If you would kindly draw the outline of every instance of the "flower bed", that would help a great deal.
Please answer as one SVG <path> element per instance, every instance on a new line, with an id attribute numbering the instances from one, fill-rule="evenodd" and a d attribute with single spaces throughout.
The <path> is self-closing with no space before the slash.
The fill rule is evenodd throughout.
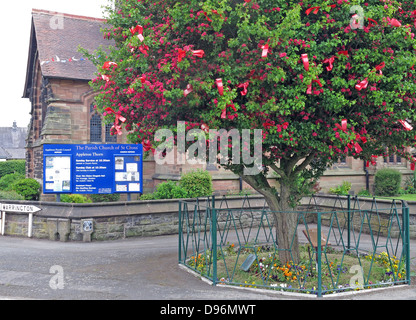
<path id="1" fill-rule="evenodd" d="M 316 260 L 316 253 L 305 245 L 300 248 L 301 260 L 297 265 L 292 262 L 282 263 L 279 259 L 278 253 L 273 246 L 265 245 L 254 247 L 247 246 L 238 248 L 233 244 L 228 244 L 217 253 L 217 280 L 219 284 L 227 284 L 253 288 L 266 288 L 274 290 L 292 291 L 309 294 L 317 294 L 318 283 L 319 279 Z M 344 252 L 329 247 L 322 255 L 321 272 L 322 294 L 328 294 L 388 286 L 404 282 L 406 278 L 405 265 L 404 261 L 389 255 L 386 251 L 378 254 L 359 254 Z M 209 277 L 212 273 L 212 254 L 209 250 L 192 257 L 186 263 L 202 275 Z M 250 255 L 256 256 L 247 271 L 242 270 L 242 265 Z"/>

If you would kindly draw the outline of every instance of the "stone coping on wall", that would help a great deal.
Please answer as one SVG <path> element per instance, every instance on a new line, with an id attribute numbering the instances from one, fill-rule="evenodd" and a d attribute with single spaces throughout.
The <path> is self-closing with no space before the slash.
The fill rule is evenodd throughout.
<path id="1" fill-rule="evenodd" d="M 97 218 L 101 218 L 117 216 L 155 214 L 162 214 L 168 212 L 178 212 L 179 205 L 177 199 L 171 200 L 152 200 L 106 203 L 78 204 L 51 202 L 20 201 L 0 200 L 0 203 L 9 204 L 28 204 L 36 206 L 42 209 L 34 215 L 47 218 L 70 219 Z M 242 205 L 246 207 L 249 205 L 254 209 L 260 209 L 264 207 L 264 197 L 260 195 L 246 196 L 227 196 L 227 204 L 223 203 L 221 197 L 216 197 L 216 208 L 225 208 L 240 209 Z M 337 196 L 329 195 L 317 195 L 315 198 L 316 204 L 321 207 L 333 208 L 335 204 L 347 209 L 347 197 L 340 197 L 337 201 Z M 392 200 L 382 199 L 377 199 L 377 208 L 380 210 L 388 210 L 392 205 Z M 374 206 L 372 198 L 359 198 L 360 209 L 370 209 Z M 410 215 L 416 215 L 416 201 L 407 201 Z M 304 197 L 301 202 L 302 207 L 307 205 L 311 202 L 309 197 Z M 196 199 L 181 199 L 190 203 L 194 203 Z M 396 201 L 396 207 L 401 207 L 401 201 Z M 350 209 L 358 209 L 358 207 L 353 207 Z"/>

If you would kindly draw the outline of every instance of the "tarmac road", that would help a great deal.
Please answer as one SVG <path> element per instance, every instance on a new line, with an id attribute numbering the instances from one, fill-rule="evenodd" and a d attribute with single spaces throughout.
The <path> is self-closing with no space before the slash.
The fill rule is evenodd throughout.
<path id="1" fill-rule="evenodd" d="M 42 240 L 18 238 L 0 236 L 0 300 L 168 300 L 197 300 L 201 301 L 214 300 L 306 300 L 315 299 L 238 289 L 219 286 L 213 287 L 180 268 L 177 263 L 178 235 L 105 242 L 81 243 L 69 242 L 65 243 Z M 345 296 L 324 299 L 381 300 L 385 299 L 404 300 L 416 300 L 416 287 L 414 281 L 412 285 Z M 413 240 L 412 249 L 416 248 Z"/>

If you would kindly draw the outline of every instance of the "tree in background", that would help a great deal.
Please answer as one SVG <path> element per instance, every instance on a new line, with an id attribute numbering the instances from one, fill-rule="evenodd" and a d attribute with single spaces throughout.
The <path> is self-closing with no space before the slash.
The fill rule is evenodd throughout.
<path id="1" fill-rule="evenodd" d="M 298 260 L 297 238 L 294 232 L 297 216 L 291 212 L 307 189 L 312 186 L 328 166 L 346 155 L 372 162 L 376 157 L 397 154 L 415 163 L 407 148 L 415 144 L 415 136 L 411 125 L 415 119 L 415 31 L 416 7 L 413 2 L 381 1 L 377 0 L 359 1 L 218 0 L 146 1 L 118 0 L 115 9 L 107 8 L 109 28 L 104 31 L 104 36 L 115 40 L 116 46 L 108 53 L 101 51 L 89 56 L 98 66 L 99 73 L 91 84 L 98 93 L 95 105 L 114 123 L 113 134 L 120 134 L 123 123 L 131 142 L 144 144 L 146 151 L 156 147 L 155 132 L 162 127 L 177 132 L 177 121 L 184 121 L 187 129 L 238 129 L 262 129 L 262 171 L 256 175 L 244 175 L 245 164 L 222 163 L 224 167 L 241 176 L 243 180 L 264 196 L 277 219 L 277 239 L 281 261 Z M 267 178 L 274 173 L 278 184 L 272 185 Z M 252 151 L 252 145 L 242 147 L 242 151 Z"/>

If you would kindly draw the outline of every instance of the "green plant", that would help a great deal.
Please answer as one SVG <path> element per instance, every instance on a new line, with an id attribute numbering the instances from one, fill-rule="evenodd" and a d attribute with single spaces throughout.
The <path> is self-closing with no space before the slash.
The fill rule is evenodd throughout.
<path id="1" fill-rule="evenodd" d="M 364 197 L 368 197 L 371 196 L 370 192 L 367 190 L 363 188 L 363 189 L 360 190 L 357 195 L 360 196 Z"/>
<path id="2" fill-rule="evenodd" d="M 88 196 L 91 199 L 93 203 L 112 202 L 116 202 L 120 200 L 120 194 L 92 194 Z"/>
<path id="3" fill-rule="evenodd" d="M 198 170 L 183 174 L 179 182 L 179 186 L 183 188 L 187 194 L 188 198 L 196 198 L 200 197 L 211 196 L 213 191 L 212 178 L 209 172 L 199 169 Z"/>
<path id="4" fill-rule="evenodd" d="M 186 198 L 187 196 L 187 191 L 177 184 L 176 182 L 172 181 L 168 181 L 162 183 L 157 186 L 157 190 L 154 194 L 154 198 L 157 199 L 175 199 Z"/>
<path id="5" fill-rule="evenodd" d="M 334 188 L 330 188 L 330 189 L 329 193 L 333 194 L 342 195 L 348 195 L 351 188 L 351 183 L 347 181 L 343 181 L 342 185 L 338 186 Z"/>
<path id="6" fill-rule="evenodd" d="M 12 173 L 4 175 L 0 179 L 0 190 L 3 190 L 8 191 L 12 189 L 13 184 L 20 180 L 21 180 L 25 179 L 25 175 L 20 173 Z"/>
<path id="7" fill-rule="evenodd" d="M 6 191 L 0 190 L 0 200 L 25 200 L 25 198 L 17 193 L 18 192 L 12 191 Z"/>
<path id="8" fill-rule="evenodd" d="M 92 203 L 92 200 L 85 196 L 77 194 L 65 194 L 61 195 L 61 202 L 66 203 Z"/>
<path id="9" fill-rule="evenodd" d="M 25 200 L 35 200 L 35 201 L 39 200 L 40 192 L 40 184 L 34 179 L 23 179 L 14 183 L 12 187 L 12 190 L 23 196 Z"/>
<path id="10" fill-rule="evenodd" d="M 25 175 L 25 160 L 12 160 L 10 161 L 0 162 L 0 178 L 8 174 L 17 173 L 19 173 Z"/>
<path id="11" fill-rule="evenodd" d="M 150 193 L 148 194 L 144 194 L 140 196 L 140 200 L 155 200 L 155 198 L 154 194 Z"/>
<path id="12" fill-rule="evenodd" d="M 380 170 L 376 172 L 374 181 L 375 185 L 375 195 L 380 196 L 394 196 L 398 194 L 400 189 L 401 181 L 401 174 L 398 170 L 387 168 Z"/>

